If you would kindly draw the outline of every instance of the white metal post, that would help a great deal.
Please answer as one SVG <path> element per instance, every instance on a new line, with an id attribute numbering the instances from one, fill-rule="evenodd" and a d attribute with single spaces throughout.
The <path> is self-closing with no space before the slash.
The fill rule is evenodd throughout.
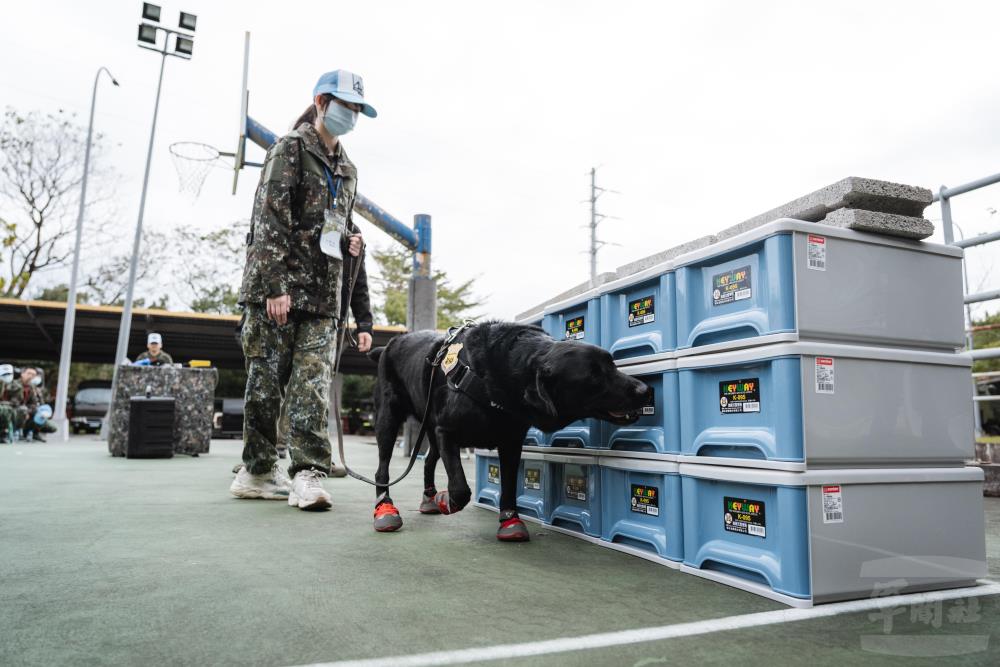
<path id="1" fill-rule="evenodd" d="M 96 73 L 94 81 L 83 167 L 83 172 L 72 265 L 64 324 L 56 390 L 56 402 L 54 419 L 59 428 L 60 438 L 64 441 L 69 439 L 69 427 L 66 410 L 69 376 L 75 321 L 75 312 L 82 232 L 85 208 L 97 90 L 101 72 L 106 73 L 115 86 L 119 85 L 108 69 L 102 66 Z"/>

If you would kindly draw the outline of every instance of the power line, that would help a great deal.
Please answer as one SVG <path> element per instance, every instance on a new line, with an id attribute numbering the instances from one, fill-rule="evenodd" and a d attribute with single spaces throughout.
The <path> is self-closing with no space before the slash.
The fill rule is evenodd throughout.
<path id="1" fill-rule="evenodd" d="M 597 211 L 597 201 L 601 194 L 607 193 L 622 194 L 617 191 L 600 187 L 596 183 L 596 167 L 590 170 L 591 192 L 589 201 L 591 206 L 591 214 L 589 227 L 590 233 L 590 248 L 589 252 L 590 272 L 590 280 L 593 285 L 596 281 L 597 273 L 597 254 L 600 248 L 606 245 L 619 245 L 609 242 L 597 239 L 597 227 L 604 219 L 613 219 L 620 220 L 620 218 L 603 214 Z"/>

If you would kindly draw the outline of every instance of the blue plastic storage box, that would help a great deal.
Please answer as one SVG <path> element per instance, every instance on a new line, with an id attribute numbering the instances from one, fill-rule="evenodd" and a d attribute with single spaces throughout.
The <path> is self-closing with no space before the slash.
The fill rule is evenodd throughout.
<path id="1" fill-rule="evenodd" d="M 673 263 L 667 262 L 611 282 L 601 287 L 602 323 L 601 345 L 617 360 L 631 360 L 639 357 L 660 356 L 676 348 L 675 301 Z"/>
<path id="2" fill-rule="evenodd" d="M 881 587 L 891 583 L 901 593 L 969 585 L 986 574 L 984 523 L 980 520 L 955 520 L 955 517 L 982 517 L 982 470 L 976 468 L 833 469 L 792 472 L 681 463 L 680 468 L 683 501 L 684 558 L 681 570 L 799 606 L 830 601 L 873 597 Z"/>
<path id="3" fill-rule="evenodd" d="M 495 508 L 499 508 L 500 502 L 500 463 L 495 451 L 478 449 L 475 451 L 476 461 L 476 490 L 475 497 L 477 502 L 488 505 Z"/>
<path id="4" fill-rule="evenodd" d="M 786 339 L 803 338 L 950 350 L 963 345 L 961 250 L 953 247 L 861 232 L 789 219 L 782 219 L 676 258 L 677 346 L 680 355 L 693 348 L 754 344 L 755 337 L 787 335 Z"/>
<path id="5" fill-rule="evenodd" d="M 607 541 L 651 552 L 661 557 L 676 561 L 683 560 L 683 541 L 681 487 L 678 464 L 674 462 L 602 456 L 600 460 L 602 504 L 602 538 Z"/>
<path id="6" fill-rule="evenodd" d="M 528 516 L 548 522 L 553 501 L 553 488 L 551 480 L 551 466 L 544 459 L 544 454 L 523 451 L 519 467 L 517 487 L 517 509 L 522 516 Z"/>
<path id="7" fill-rule="evenodd" d="M 550 524 L 596 537 L 601 535 L 601 476 L 597 458 L 593 456 L 552 454 L 545 453 L 545 461 L 550 464 L 553 498 L 553 506 L 549 518 Z"/>
<path id="8" fill-rule="evenodd" d="M 680 418 L 679 383 L 675 360 L 668 359 L 649 363 L 621 366 L 619 370 L 644 382 L 653 389 L 653 402 L 642 409 L 639 420 L 631 425 L 621 427 L 607 421 L 604 426 L 606 447 L 612 450 L 674 454 L 680 453 Z"/>
<path id="9" fill-rule="evenodd" d="M 959 465 L 973 456 L 972 403 L 968 400 L 970 357 L 959 354 L 808 342 L 795 342 L 741 349 L 729 352 L 683 357 L 677 361 L 679 379 L 682 459 L 697 457 L 698 462 L 798 470 L 813 467 L 871 467 L 876 466 Z"/>

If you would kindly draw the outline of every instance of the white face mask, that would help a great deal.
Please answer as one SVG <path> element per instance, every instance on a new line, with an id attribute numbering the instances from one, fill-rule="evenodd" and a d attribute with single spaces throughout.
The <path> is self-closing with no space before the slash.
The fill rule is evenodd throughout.
<path id="1" fill-rule="evenodd" d="M 41 377 L 36 375 L 36 376 L 31 379 L 30 381 L 30 385 L 36 387 L 41 385 L 42 383 L 42 379 Z"/>
<path id="2" fill-rule="evenodd" d="M 354 128 L 357 118 L 357 113 L 338 103 L 332 99 L 327 106 L 323 119 L 323 123 L 325 128 L 331 135 L 339 137 L 348 133 Z"/>

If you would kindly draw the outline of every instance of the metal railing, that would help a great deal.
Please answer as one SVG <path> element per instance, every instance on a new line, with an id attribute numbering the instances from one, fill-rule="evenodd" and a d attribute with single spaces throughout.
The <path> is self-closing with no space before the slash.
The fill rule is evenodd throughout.
<path id="1" fill-rule="evenodd" d="M 963 249 L 988 244 L 1000 239 L 1000 231 L 985 233 L 966 239 L 960 228 L 954 223 L 951 208 L 951 198 L 977 190 L 1000 182 L 1000 172 L 965 184 L 953 187 L 941 186 L 931 201 L 940 202 L 942 219 L 942 229 L 945 243 Z M 1000 358 L 1000 347 L 976 350 L 974 344 L 974 332 L 970 305 L 1000 299 L 1000 288 L 976 293 L 969 293 L 966 259 L 963 255 L 964 301 L 966 312 L 966 336 L 968 352 L 975 360 Z M 976 437 L 982 436 L 982 419 L 979 404 L 1000 400 L 1000 396 L 976 396 L 975 373 L 973 380 L 973 396 Z M 963 237 L 957 241 L 954 237 L 954 228 L 958 228 Z"/>

